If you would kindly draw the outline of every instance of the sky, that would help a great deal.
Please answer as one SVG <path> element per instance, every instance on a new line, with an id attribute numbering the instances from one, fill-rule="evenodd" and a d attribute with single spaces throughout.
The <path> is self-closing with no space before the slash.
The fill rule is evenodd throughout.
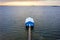
<path id="1" fill-rule="evenodd" d="M 15 1 L 60 1 L 60 0 L 0 0 L 0 2 L 4 2 Z"/>
<path id="2" fill-rule="evenodd" d="M 42 5 L 46 6 L 44 5 L 56 5 L 60 6 L 60 0 L 0 0 L 0 5 L 4 5 L 13 6 L 30 6 L 34 5 L 38 6 Z"/>

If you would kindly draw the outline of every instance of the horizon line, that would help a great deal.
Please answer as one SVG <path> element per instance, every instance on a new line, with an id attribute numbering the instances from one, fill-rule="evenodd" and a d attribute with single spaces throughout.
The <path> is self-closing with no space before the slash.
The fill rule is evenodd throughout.
<path id="1" fill-rule="evenodd" d="M 60 1 L 14 1 L 12 2 L 0 2 L 0 6 L 60 6 Z"/>

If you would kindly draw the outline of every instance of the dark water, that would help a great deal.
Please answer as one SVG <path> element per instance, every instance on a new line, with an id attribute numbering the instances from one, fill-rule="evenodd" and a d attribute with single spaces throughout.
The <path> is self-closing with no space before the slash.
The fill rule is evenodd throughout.
<path id="1" fill-rule="evenodd" d="M 60 7 L 56 7 L 46 6 L 29 6 L 31 7 L 23 6 L 0 6 L 0 40 L 27 40 L 27 34 L 26 33 L 28 32 L 26 32 L 24 23 L 26 18 L 29 17 L 33 17 L 33 18 L 35 22 L 35 26 L 33 31 L 32 32 L 32 40 L 60 40 Z"/>

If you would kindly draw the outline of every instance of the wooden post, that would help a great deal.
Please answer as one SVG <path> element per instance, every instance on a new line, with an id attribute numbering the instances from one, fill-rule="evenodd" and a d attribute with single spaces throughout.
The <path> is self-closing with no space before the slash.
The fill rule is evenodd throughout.
<path id="1" fill-rule="evenodd" d="M 26 17 L 25 23 L 27 31 L 27 36 L 28 40 L 32 40 L 32 30 L 34 27 L 34 22 L 33 18 L 29 17 L 27 19 Z"/>
<path id="2" fill-rule="evenodd" d="M 31 40 L 31 28 L 29 24 L 28 35 L 28 40 Z"/>

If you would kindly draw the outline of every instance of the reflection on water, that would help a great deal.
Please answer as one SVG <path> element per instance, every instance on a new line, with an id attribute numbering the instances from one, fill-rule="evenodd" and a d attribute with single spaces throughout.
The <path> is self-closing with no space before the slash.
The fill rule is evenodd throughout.
<path id="1" fill-rule="evenodd" d="M 35 27 L 33 31 L 32 32 L 32 40 L 56 40 L 60 39 L 60 7 L 55 7 L 43 6 L 45 7 L 41 6 L 29 6 L 31 7 L 23 6 L 0 6 L 0 40 L 27 40 L 27 30 L 26 32 L 24 23 L 26 18 L 30 16 L 31 18 L 32 16 L 35 21 Z"/>

